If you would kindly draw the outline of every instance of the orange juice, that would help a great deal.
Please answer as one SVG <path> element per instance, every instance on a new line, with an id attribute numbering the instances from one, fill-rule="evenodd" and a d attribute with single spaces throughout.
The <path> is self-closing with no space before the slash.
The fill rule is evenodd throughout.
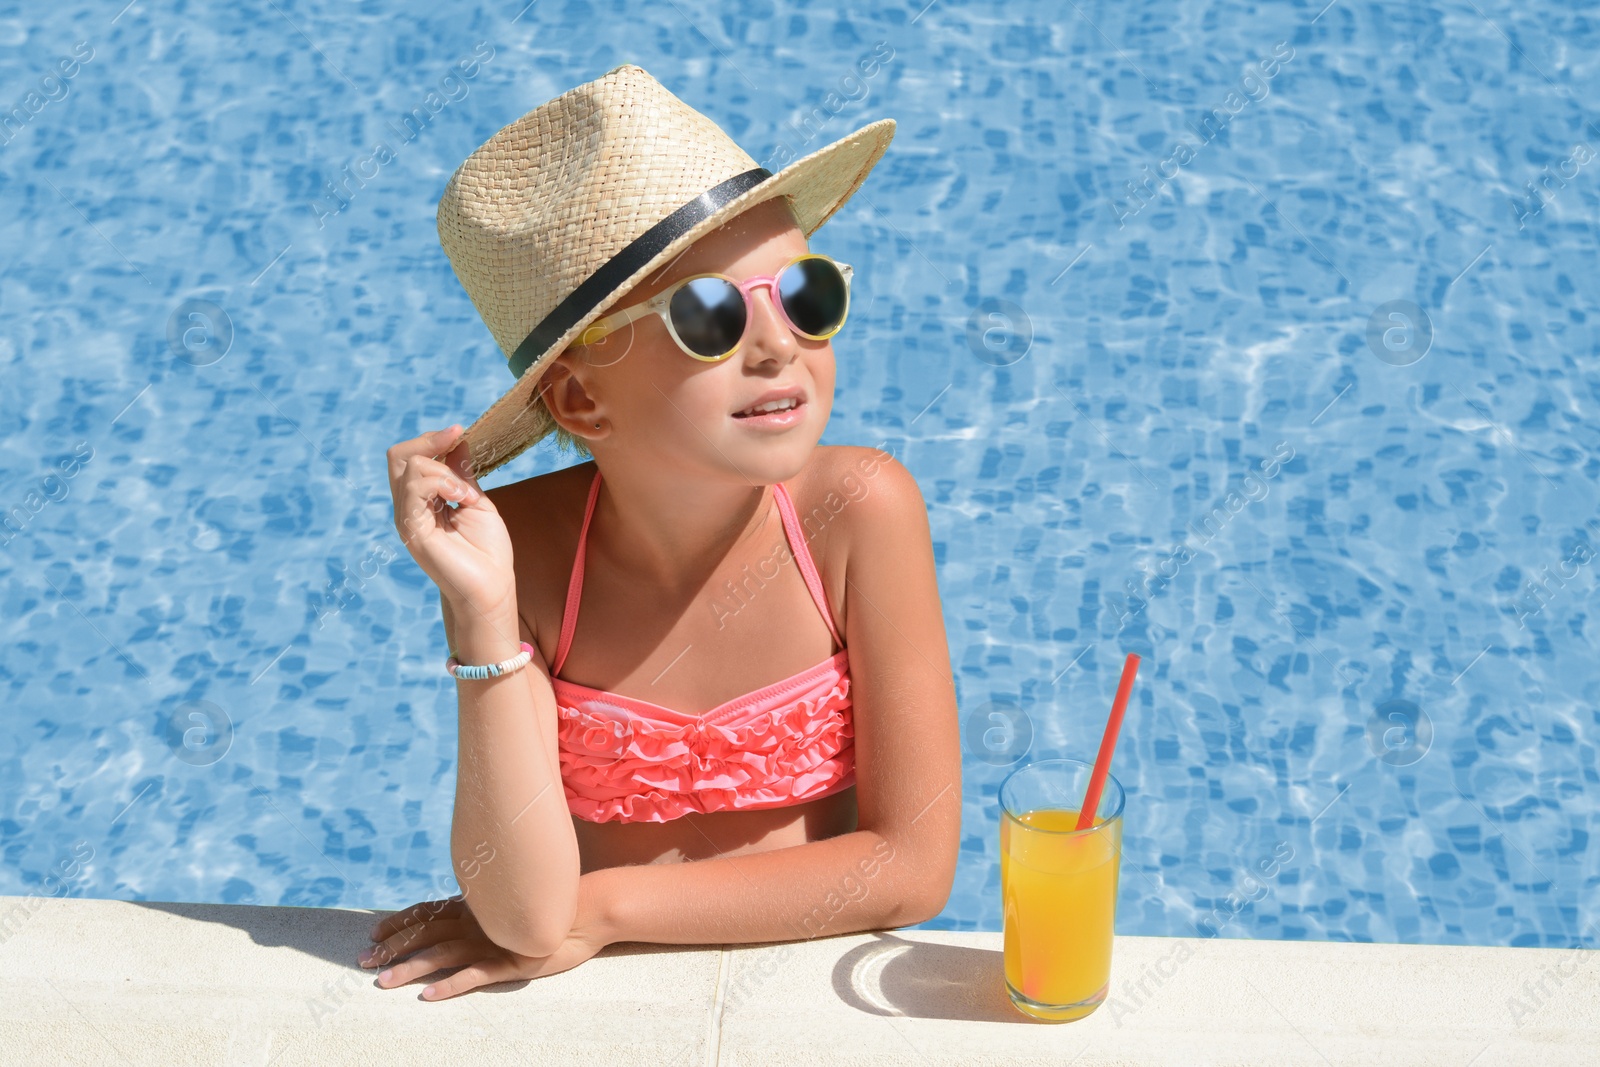
<path id="1" fill-rule="evenodd" d="M 1087 1016 L 1104 999 L 1108 984 L 1119 867 L 1121 820 L 1119 816 L 1080 833 L 1060 833 L 1075 829 L 1079 811 L 1062 808 L 1035 809 L 1015 817 L 1002 812 L 1000 853 L 1005 977 L 1013 1000 L 1020 1009 L 1041 1018 L 1063 1021 Z"/>

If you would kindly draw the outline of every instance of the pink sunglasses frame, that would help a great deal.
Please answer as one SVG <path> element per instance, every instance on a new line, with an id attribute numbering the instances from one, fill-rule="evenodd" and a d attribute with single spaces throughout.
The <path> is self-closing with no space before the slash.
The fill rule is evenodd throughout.
<path id="1" fill-rule="evenodd" d="M 808 334 L 798 328 L 789 317 L 780 298 L 771 301 L 780 318 L 794 334 L 813 340 L 824 340 L 837 334 L 848 318 L 853 267 L 821 253 L 804 253 L 788 261 L 773 275 L 752 277 L 741 281 L 717 272 L 707 272 L 682 279 L 664 291 L 647 300 L 603 317 L 584 329 L 575 343 L 581 345 L 593 344 L 635 320 L 651 313 L 657 314 L 663 321 L 670 336 L 685 354 L 701 362 L 721 362 L 735 355 L 743 344 L 744 333 L 727 353 L 717 356 L 703 356 L 691 351 L 679 336 L 671 319 L 670 301 L 684 285 L 703 278 L 721 278 L 735 287 L 745 301 L 747 314 L 745 334 L 753 317 L 753 289 L 761 284 L 768 287 L 769 299 L 775 291 L 777 280 L 790 266 L 807 259 L 823 259 L 837 267 L 845 281 L 845 308 L 838 325 L 823 335 Z"/>

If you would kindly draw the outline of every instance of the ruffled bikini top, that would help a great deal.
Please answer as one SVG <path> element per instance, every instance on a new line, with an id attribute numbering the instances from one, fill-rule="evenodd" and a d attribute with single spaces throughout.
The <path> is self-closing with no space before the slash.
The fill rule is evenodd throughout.
<path id="1" fill-rule="evenodd" d="M 766 809 L 792 805 L 831 795 L 856 783 L 848 658 L 845 648 L 795 675 L 693 715 L 643 700 L 570 682 L 557 676 L 571 646 L 581 594 L 587 536 L 601 480 L 597 469 L 591 485 L 568 588 L 558 647 L 550 671 L 558 713 L 559 758 L 568 808 L 575 816 L 590 822 L 665 822 L 693 812 Z M 773 485 L 788 544 L 811 594 L 837 644 L 843 646 L 790 496 L 781 482 Z"/>

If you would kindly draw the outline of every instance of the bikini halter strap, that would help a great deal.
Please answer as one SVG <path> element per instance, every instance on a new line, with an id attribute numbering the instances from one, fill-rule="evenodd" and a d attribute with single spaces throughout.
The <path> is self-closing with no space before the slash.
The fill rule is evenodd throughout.
<path id="1" fill-rule="evenodd" d="M 805 534 L 787 490 L 780 481 L 772 486 L 789 546 L 809 591 L 835 642 L 843 648 L 844 642 L 835 624 L 818 569 L 809 551 Z M 588 495 L 577 547 L 570 575 L 558 647 L 549 671 L 552 676 L 558 675 L 571 646 L 581 597 L 586 554 L 587 536 L 597 501 L 601 478 L 597 467 Z"/>

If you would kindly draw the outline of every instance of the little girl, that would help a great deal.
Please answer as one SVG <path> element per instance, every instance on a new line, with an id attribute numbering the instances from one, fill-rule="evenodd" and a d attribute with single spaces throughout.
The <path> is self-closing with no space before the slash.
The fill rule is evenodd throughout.
<path id="1" fill-rule="evenodd" d="M 387 450 L 397 527 L 417 563 L 437 584 L 459 701 L 459 760 L 451 848 L 461 895 L 419 904 L 380 920 L 361 959 L 387 988 L 455 967 L 421 995 L 441 1000 L 481 985 L 562 972 L 614 942 L 761 943 L 915 924 L 943 910 L 957 866 L 961 791 L 957 716 L 925 504 L 906 468 L 876 449 L 817 445 L 830 415 L 836 371 L 831 338 L 846 320 L 853 269 L 809 248 L 807 237 L 851 195 L 886 148 L 894 123 L 883 119 L 771 175 L 720 130 L 631 63 L 556 98 L 495 135 L 455 172 L 440 203 L 440 235 L 458 276 L 509 358 L 518 383 L 464 435 L 459 425 L 424 433 Z M 476 479 L 550 433 L 593 460 L 484 492 Z"/>

